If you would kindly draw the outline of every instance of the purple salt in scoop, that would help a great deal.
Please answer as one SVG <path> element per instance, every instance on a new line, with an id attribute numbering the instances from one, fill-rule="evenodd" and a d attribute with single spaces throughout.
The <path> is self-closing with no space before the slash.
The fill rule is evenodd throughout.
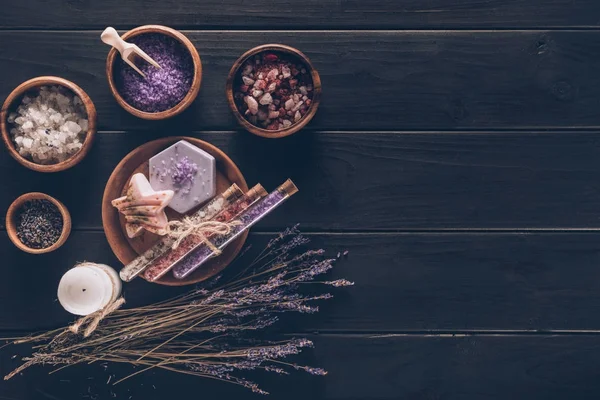
<path id="1" fill-rule="evenodd" d="M 118 91 L 126 102 L 139 110 L 146 112 L 161 112 L 172 108 L 181 102 L 190 90 L 194 76 L 194 66 L 192 57 L 184 45 L 174 38 L 165 34 L 153 33 L 144 33 L 131 38 L 129 42 L 138 46 L 160 65 L 160 70 L 149 64 L 140 65 L 139 69 L 145 74 L 145 78 L 119 58 L 115 61 L 114 78 Z"/>
<path id="2" fill-rule="evenodd" d="M 245 231 L 258 222 L 281 204 L 291 196 L 296 193 L 298 189 L 291 180 L 287 181 L 266 197 L 260 200 L 248 209 L 237 218 L 241 224 L 232 227 L 231 232 L 227 235 L 218 236 L 210 239 L 216 248 L 222 250 Z M 176 279 L 183 279 L 215 255 L 209 246 L 203 244 L 174 265 L 173 272 Z"/>

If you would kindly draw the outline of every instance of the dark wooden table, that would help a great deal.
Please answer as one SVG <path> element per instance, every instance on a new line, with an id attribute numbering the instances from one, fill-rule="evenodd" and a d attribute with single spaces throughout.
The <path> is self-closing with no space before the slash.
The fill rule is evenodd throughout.
<path id="1" fill-rule="evenodd" d="M 44 191 L 62 200 L 72 211 L 74 230 L 65 247 L 50 255 L 32 256 L 19 252 L 1 230 L 0 337 L 57 327 L 73 320 L 55 300 L 58 280 L 76 261 L 87 260 L 119 266 L 103 235 L 100 207 L 105 182 L 118 161 L 134 148 L 154 138 L 188 134 L 220 146 L 240 167 L 249 182 L 272 187 L 290 176 L 302 191 L 288 204 L 254 229 L 249 240 L 256 244 L 297 221 L 318 246 L 351 253 L 332 275 L 353 280 L 357 286 L 342 291 L 315 316 L 299 317 L 279 328 L 286 334 L 307 335 L 317 344 L 303 359 L 331 371 L 326 378 L 298 374 L 284 378 L 256 377 L 275 399 L 561 399 L 598 398 L 600 390 L 600 6 L 599 0 L 277 0 L 45 0 L 21 0 L 4 4 L 0 17 L 0 98 L 24 80 L 41 75 L 58 75 L 78 83 L 90 94 L 98 109 L 99 136 L 90 154 L 78 167 L 48 176 L 23 169 L 4 151 L 0 152 L 0 209 L 5 210 L 13 199 L 27 191 Z M 104 71 L 107 47 L 98 40 L 101 29 L 110 24 L 121 30 L 154 22 L 184 30 L 200 52 L 205 68 L 200 96 L 188 112 L 172 121 L 155 123 L 136 119 L 121 109 L 110 95 Z M 280 42 L 300 48 L 313 60 L 323 77 L 323 105 L 308 129 L 286 140 L 265 140 L 240 131 L 225 101 L 224 86 L 229 67 L 246 49 L 268 42 Z M 109 375 L 128 368 L 93 366 L 75 367 L 50 376 L 39 367 L 0 385 L 0 400 L 49 399 L 131 399 L 254 398 L 248 391 L 226 384 L 160 372 L 139 376 L 117 386 L 105 385 Z M 137 281 L 125 286 L 129 304 L 145 304 L 178 291 Z M 0 358 L 2 376 L 16 365 L 13 349 L 4 349 Z"/>

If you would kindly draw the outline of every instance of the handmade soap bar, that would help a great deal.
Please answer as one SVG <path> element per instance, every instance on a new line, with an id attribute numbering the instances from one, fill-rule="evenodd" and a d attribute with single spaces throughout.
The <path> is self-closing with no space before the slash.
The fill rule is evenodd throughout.
<path id="1" fill-rule="evenodd" d="M 254 225 L 299 190 L 291 180 L 288 180 L 266 197 L 260 200 L 240 214 L 237 218 L 241 224 L 233 227 L 229 235 L 218 236 L 211 240 L 212 244 L 220 250 L 222 250 L 245 231 Z M 205 243 L 203 243 L 188 254 L 173 267 L 173 275 L 178 279 L 183 279 L 208 260 L 216 255 L 214 251 Z"/>
<path id="2" fill-rule="evenodd" d="M 167 236 L 124 267 L 120 272 L 120 276 L 122 280 L 128 282 L 136 277 L 156 259 L 171 250 L 172 245 L 175 243 L 175 239 L 169 236 Z M 197 222 L 210 220 L 233 202 L 244 194 L 242 190 L 234 183 L 229 189 L 214 198 L 196 211 L 192 217 Z"/>
<path id="3" fill-rule="evenodd" d="M 128 237 L 132 238 L 140 235 L 143 229 L 161 235 L 165 235 L 168 222 L 164 209 L 174 196 L 174 192 L 170 190 L 155 191 L 143 174 L 137 172 L 131 179 L 125 196 L 112 201 L 112 205 L 118 209 L 126 217 L 126 230 Z"/>
<path id="4" fill-rule="evenodd" d="M 181 140 L 150 159 L 150 183 L 156 190 L 173 190 L 175 194 L 168 207 L 182 214 L 205 202 L 216 195 L 216 169 L 214 157 L 186 141 Z"/>

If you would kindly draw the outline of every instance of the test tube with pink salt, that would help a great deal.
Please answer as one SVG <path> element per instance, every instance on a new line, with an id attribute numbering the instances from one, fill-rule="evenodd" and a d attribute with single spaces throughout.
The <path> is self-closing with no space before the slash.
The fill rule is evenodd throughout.
<path id="1" fill-rule="evenodd" d="M 175 243 L 175 239 L 169 236 L 165 236 L 160 241 L 128 264 L 121 270 L 119 274 L 122 280 L 128 282 L 132 280 L 142 272 L 155 260 L 171 250 L 172 245 Z M 224 210 L 236 200 L 244 195 L 243 191 L 235 183 L 225 191 L 215 197 L 192 215 L 192 219 L 197 222 L 210 220 Z"/>
<path id="2" fill-rule="evenodd" d="M 299 190 L 291 180 L 287 180 L 278 188 L 263 199 L 257 202 L 241 214 L 238 218 L 241 224 L 233 227 L 229 235 L 224 235 L 216 237 L 212 242 L 219 250 L 223 249 L 245 231 L 251 227 L 279 206 Z M 174 276 L 178 279 L 184 279 L 208 260 L 216 255 L 210 247 L 203 243 L 199 247 L 177 263 L 173 269 Z"/>
<path id="3" fill-rule="evenodd" d="M 203 243 L 203 239 L 195 235 L 190 235 L 183 240 L 176 249 L 173 249 L 157 259 L 144 271 L 144 278 L 150 281 L 155 281 L 163 276 L 172 269 L 175 264 Z M 239 215 L 258 199 L 265 197 L 267 193 L 262 185 L 258 184 L 251 189 L 243 196 L 217 214 L 212 220 L 222 222 L 227 222 L 231 221 Z"/>

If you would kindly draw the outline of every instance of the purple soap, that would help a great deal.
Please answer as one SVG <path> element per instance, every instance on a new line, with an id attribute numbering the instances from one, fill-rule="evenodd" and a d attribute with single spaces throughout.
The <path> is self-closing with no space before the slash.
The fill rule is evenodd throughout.
<path id="1" fill-rule="evenodd" d="M 192 57 L 184 45 L 174 38 L 164 34 L 150 33 L 137 35 L 127 41 L 137 45 L 159 64 L 161 68 L 156 68 L 144 61 L 137 61 L 136 64 L 145 75 L 145 78 L 136 72 L 119 57 L 115 60 L 114 71 L 114 78 L 118 91 L 125 101 L 135 108 L 145 112 L 160 112 L 172 108 L 182 101 L 191 88 L 194 76 L 194 66 Z"/>
<path id="2" fill-rule="evenodd" d="M 150 184 L 154 190 L 173 190 L 175 194 L 168 206 L 179 213 L 184 214 L 215 196 L 216 192 L 216 162 L 213 156 L 186 141 L 181 140 L 150 159 L 149 170 Z"/>

